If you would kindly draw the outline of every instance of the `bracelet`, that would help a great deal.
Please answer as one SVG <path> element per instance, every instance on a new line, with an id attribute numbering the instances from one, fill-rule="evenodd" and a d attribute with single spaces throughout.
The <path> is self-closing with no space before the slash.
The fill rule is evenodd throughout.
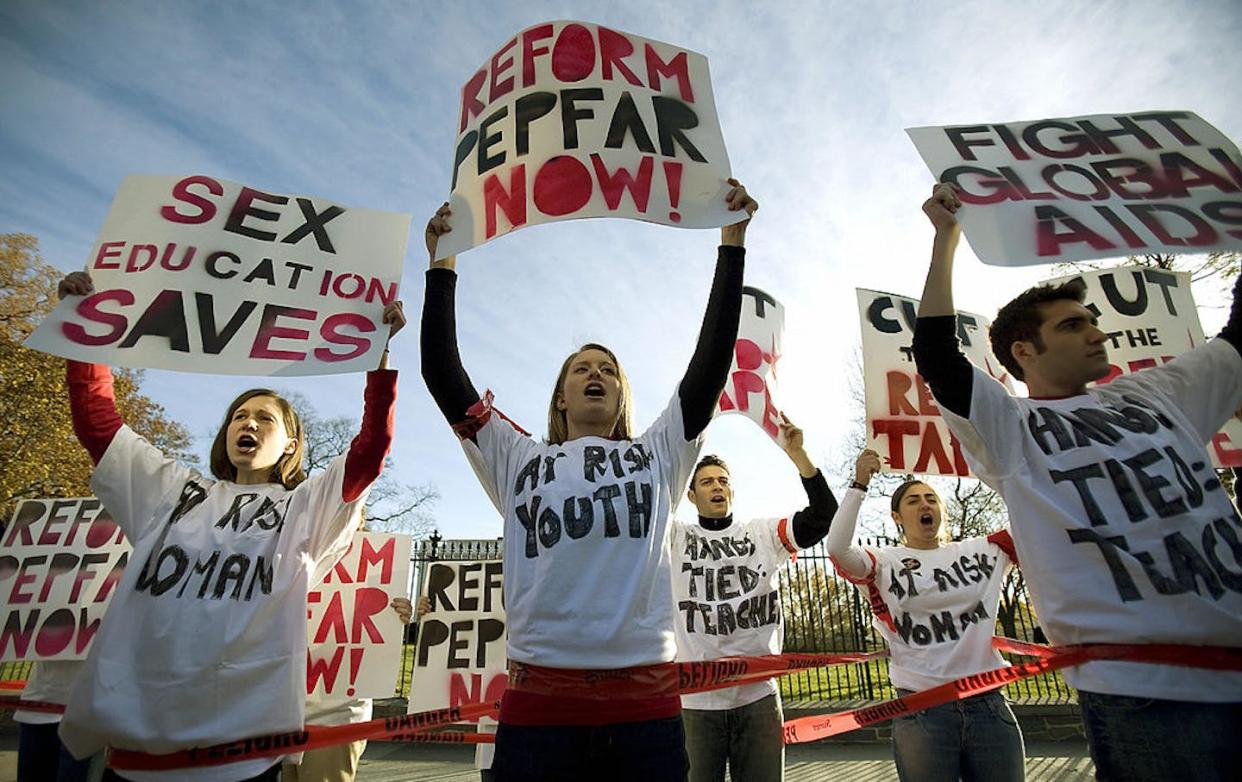
<path id="1" fill-rule="evenodd" d="M 859 489 L 865 493 L 869 490 L 869 485 L 861 483 L 856 480 L 851 480 L 849 488 L 855 489 Z"/>

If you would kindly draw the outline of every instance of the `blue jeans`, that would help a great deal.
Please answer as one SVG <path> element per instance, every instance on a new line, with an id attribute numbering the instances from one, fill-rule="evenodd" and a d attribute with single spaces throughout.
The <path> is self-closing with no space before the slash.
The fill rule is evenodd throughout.
<path id="1" fill-rule="evenodd" d="M 688 767 L 682 718 L 678 716 L 664 719 L 600 726 L 518 726 L 500 723 L 497 733 L 493 770 L 497 782 L 634 782 L 685 782 Z"/>
<path id="2" fill-rule="evenodd" d="M 690 782 L 724 782 L 726 763 L 732 779 L 747 782 L 780 782 L 783 778 L 784 756 L 783 715 L 779 698 L 774 694 L 747 705 L 728 710 L 683 710 L 687 750 L 690 762 Z"/>
<path id="3" fill-rule="evenodd" d="M 68 752 L 58 738 L 59 723 L 35 724 L 19 723 L 18 782 L 86 782 L 91 766 L 91 758 L 79 761 Z"/>
<path id="4" fill-rule="evenodd" d="M 1199 782 L 1238 779 L 1237 750 L 1242 737 L 1242 703 L 1211 703 L 1165 700 L 1093 693 L 1078 691 L 1079 704 L 1097 780 L 1122 780 L 1129 782 L 1184 779 Z"/>
<path id="5" fill-rule="evenodd" d="M 993 691 L 894 719 L 892 731 L 894 753 L 899 778 L 904 782 L 950 782 L 978 780 L 982 782 L 1024 780 L 1024 744 L 1017 721 L 1000 691 Z M 912 691 L 897 689 L 898 695 L 907 696 Z"/>

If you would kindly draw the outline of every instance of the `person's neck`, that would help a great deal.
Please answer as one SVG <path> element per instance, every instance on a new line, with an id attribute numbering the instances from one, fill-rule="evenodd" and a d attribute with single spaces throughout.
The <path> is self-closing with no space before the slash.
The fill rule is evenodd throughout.
<path id="1" fill-rule="evenodd" d="M 699 514 L 699 522 L 702 527 L 711 531 L 718 531 L 726 529 L 732 524 L 732 515 L 731 513 L 722 517 L 707 517 Z"/>
<path id="2" fill-rule="evenodd" d="M 1030 399 L 1052 399 L 1067 398 L 1087 393 L 1085 383 L 1060 382 L 1043 378 L 1028 375 L 1026 382 Z"/>
<path id="3" fill-rule="evenodd" d="M 911 541 L 907 540 L 904 544 L 907 548 L 922 550 L 934 550 L 940 547 L 940 539 L 934 539 L 929 541 Z"/>
<path id="4" fill-rule="evenodd" d="M 574 440 L 583 437 L 593 436 L 607 439 L 611 438 L 615 427 L 615 423 L 611 424 L 603 423 L 582 423 L 571 421 L 567 421 L 567 440 Z"/>
<path id="5" fill-rule="evenodd" d="M 235 478 L 233 482 L 240 485 L 259 485 L 273 482 L 270 470 L 238 470 Z"/>

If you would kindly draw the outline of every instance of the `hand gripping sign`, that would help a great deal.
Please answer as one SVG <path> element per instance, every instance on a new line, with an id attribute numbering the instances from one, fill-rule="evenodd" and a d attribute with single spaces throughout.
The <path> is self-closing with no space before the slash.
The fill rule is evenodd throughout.
<path id="1" fill-rule="evenodd" d="M 964 207 L 958 217 L 974 252 L 983 262 L 1007 267 L 1161 252 L 1201 252 L 1242 249 L 1242 158 L 1234 144 L 1211 125 L 1189 111 L 1155 111 L 1018 122 L 910 128 L 906 131 L 937 180 L 957 184 Z"/>
<path id="2" fill-rule="evenodd" d="M 781 442 L 781 411 L 775 402 L 777 381 L 776 366 L 781 354 L 785 313 L 785 307 L 764 291 L 747 286 L 743 288 L 743 298 L 741 315 L 730 374 L 720 399 L 716 414 L 736 413 L 747 416 L 777 442 Z"/>
<path id="3" fill-rule="evenodd" d="M 308 593 L 308 644 L 307 695 L 341 698 L 391 697 L 395 672 L 399 667 L 403 646 L 404 626 L 390 604 L 393 596 L 406 594 L 409 577 L 410 536 L 406 535 L 360 532 L 355 535 L 348 551 L 328 573 L 318 588 Z"/>
<path id="4" fill-rule="evenodd" d="M 507 41 L 473 74 L 462 89 L 450 197 L 452 232 L 439 239 L 438 258 L 455 254 L 522 227 L 562 220 L 592 217 L 623 217 L 690 228 L 718 227 L 736 222 L 744 216 L 727 210 L 724 199 L 728 191 L 729 163 L 715 108 L 707 60 L 700 54 L 590 23 L 559 21 L 532 26 Z"/>
<path id="5" fill-rule="evenodd" d="M 1111 366 L 1110 374 L 1094 385 L 1108 383 L 1122 375 L 1165 364 L 1177 356 L 1206 342 L 1191 289 L 1191 274 L 1150 267 L 1129 266 L 1065 276 L 1049 280 L 1047 284 L 1056 285 L 1078 278 L 1086 285 L 1086 306 L 1097 315 L 1099 327 L 1108 334 L 1107 349 Z M 1242 422 L 1231 418 L 1211 441 L 1210 453 L 1215 467 L 1242 467 Z"/>
<path id="6" fill-rule="evenodd" d="M 866 422 L 868 446 L 879 453 L 886 472 L 963 476 L 972 475 L 955 437 L 951 434 L 929 389 L 915 368 L 911 344 L 919 300 L 876 291 L 856 289 L 861 323 Z M 962 350 L 973 363 L 1013 390 L 1008 374 L 991 354 L 987 338 L 988 321 L 981 316 L 958 311 L 958 335 Z"/>
<path id="7" fill-rule="evenodd" d="M 123 181 L 86 266 L 96 287 L 92 295 L 63 300 L 26 341 L 28 347 L 69 358 L 118 366 L 247 375 L 308 375 L 365 371 L 377 365 L 388 330 L 381 322 L 384 305 L 397 297 L 409 225 L 408 215 L 349 208 L 317 198 L 266 193 L 248 186 L 204 176 L 131 176 Z"/>

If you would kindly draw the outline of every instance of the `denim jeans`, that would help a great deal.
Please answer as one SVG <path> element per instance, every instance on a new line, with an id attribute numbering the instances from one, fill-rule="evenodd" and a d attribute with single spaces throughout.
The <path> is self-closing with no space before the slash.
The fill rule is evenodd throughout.
<path id="1" fill-rule="evenodd" d="M 774 694 L 747 705 L 728 710 L 683 710 L 687 751 L 690 762 L 690 782 L 723 782 L 727 763 L 732 779 L 741 782 L 780 782 L 783 778 L 784 755 L 783 716 L 779 698 Z"/>
<path id="2" fill-rule="evenodd" d="M 892 728 L 894 754 L 899 778 L 904 782 L 950 782 L 979 780 L 983 782 L 1024 780 L 1024 744 L 1017 721 L 1000 691 L 993 691 L 894 719 Z M 897 689 L 898 695 L 907 696 L 912 691 Z"/>
<path id="3" fill-rule="evenodd" d="M 1237 750 L 1242 737 L 1242 703 L 1203 703 L 1132 697 L 1079 691 L 1079 705 L 1097 780 L 1135 782 L 1163 780 L 1194 780 L 1200 782 L 1235 780 L 1239 777 Z"/>
<path id="4" fill-rule="evenodd" d="M 501 723 L 498 729 L 492 770 L 498 782 L 634 782 L 685 782 L 688 767 L 682 718 L 678 716 L 664 719 L 599 726 L 520 726 Z"/>
<path id="5" fill-rule="evenodd" d="M 59 723 L 33 724 L 19 723 L 18 782 L 86 782 L 91 768 L 91 758 L 76 760 L 62 745 L 58 736 Z"/>

